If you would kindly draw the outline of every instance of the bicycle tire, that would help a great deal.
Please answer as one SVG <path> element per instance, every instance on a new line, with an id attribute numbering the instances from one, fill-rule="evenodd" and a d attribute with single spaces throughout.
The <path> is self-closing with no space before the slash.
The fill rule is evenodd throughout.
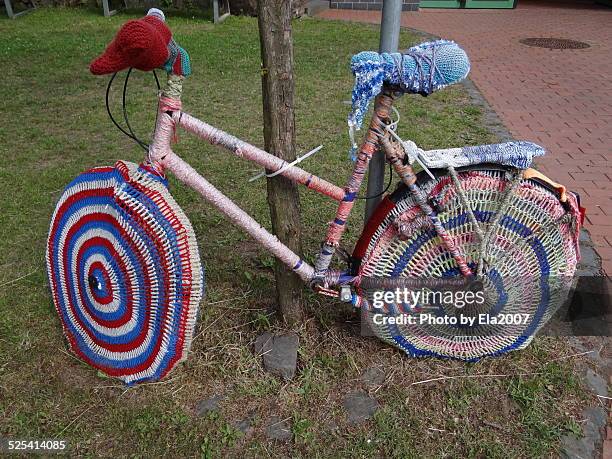
<path id="1" fill-rule="evenodd" d="M 373 292 L 357 288 L 364 329 L 413 356 L 432 356 L 472 361 L 526 347 L 564 301 L 571 286 L 579 257 L 578 237 L 580 216 L 577 198 L 573 193 L 567 193 L 567 201 L 562 203 L 558 192 L 547 184 L 535 179 L 521 179 L 517 184 L 506 211 L 494 232 L 486 254 L 489 263 L 481 281 L 486 303 L 459 311 L 453 306 L 439 303 L 403 304 L 392 302 L 379 309 L 374 307 Z M 408 276 L 422 278 L 455 278 L 460 276 L 458 267 L 413 199 L 408 188 L 402 184 L 381 202 L 365 227 L 353 253 L 353 272 L 363 277 L 391 278 Z M 447 170 L 434 170 L 435 180 L 423 173 L 418 175 L 418 184 L 437 211 L 442 224 L 458 243 L 472 269 L 476 271 L 479 258 L 479 241 L 473 223 Z M 456 169 L 469 208 L 485 233 L 493 223 L 502 199 L 516 169 L 495 165 L 480 165 Z M 529 314 L 529 320 L 520 326 L 482 324 L 476 321 L 474 327 L 444 324 L 376 324 L 374 314 L 392 317 L 411 314 L 417 316 L 424 312 L 437 317 L 466 314 L 475 317 L 503 314 Z"/>
<path id="2" fill-rule="evenodd" d="M 204 269 L 200 259 L 194 231 L 187 217 L 169 193 L 166 179 L 149 166 L 120 161 L 113 167 L 94 168 L 78 176 L 67 186 L 59 200 L 51 221 L 46 254 L 48 277 L 54 303 L 71 350 L 76 356 L 105 374 L 131 384 L 158 380 L 164 377 L 180 362 L 186 358 L 190 348 L 200 303 L 204 292 Z"/>

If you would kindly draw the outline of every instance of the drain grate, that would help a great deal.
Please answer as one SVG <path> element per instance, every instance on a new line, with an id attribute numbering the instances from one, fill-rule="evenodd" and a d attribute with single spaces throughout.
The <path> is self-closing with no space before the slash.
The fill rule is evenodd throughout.
<path id="1" fill-rule="evenodd" d="M 546 48 L 553 49 L 583 49 L 591 47 L 588 43 L 573 40 L 556 38 L 526 38 L 520 40 L 520 43 L 530 46 Z"/>

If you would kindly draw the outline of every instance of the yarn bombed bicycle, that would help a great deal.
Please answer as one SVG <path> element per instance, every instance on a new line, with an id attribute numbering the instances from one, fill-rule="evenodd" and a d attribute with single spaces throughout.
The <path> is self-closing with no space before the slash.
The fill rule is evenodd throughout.
<path id="1" fill-rule="evenodd" d="M 46 257 L 52 296 L 71 350 L 81 359 L 105 373 L 129 384 L 160 379 L 188 356 L 204 291 L 204 271 L 191 222 L 170 194 L 165 173 L 174 174 L 291 269 L 316 292 L 352 303 L 376 335 L 413 356 L 433 356 L 472 360 L 525 347 L 554 312 L 574 274 L 579 257 L 578 235 L 582 216 L 577 196 L 530 167 L 534 157 L 544 154 L 544 150 L 534 143 L 517 141 L 491 145 L 425 151 L 398 136 L 398 115 L 392 104 L 405 93 L 427 95 L 467 77 L 470 60 L 456 43 L 442 40 L 419 44 L 402 53 L 362 52 L 352 57 L 351 68 L 356 77 L 349 123 L 354 155 L 353 171 L 344 187 L 337 186 L 296 166 L 304 157 L 289 163 L 182 111 L 183 83 L 192 70 L 188 53 L 174 41 L 161 10 L 151 9 L 146 17 L 125 23 L 105 52 L 90 65 L 91 73 L 114 75 L 123 70 L 167 71 L 167 84 L 160 93 L 155 131 L 150 146 L 136 138 L 125 115 L 127 130 L 113 122 L 147 151 L 141 165 L 119 160 L 114 166 L 92 168 L 67 185 L 52 217 Z M 268 176 L 280 175 L 339 202 L 314 265 L 310 265 L 271 234 L 172 150 L 172 141 L 178 127 L 267 169 Z M 372 156 L 382 153 L 401 181 L 396 190 L 382 198 L 342 270 L 331 266 Z M 462 289 L 482 291 L 484 303 L 462 307 L 435 300 L 376 303 L 375 294 L 400 289 Z M 526 315 L 524 323 L 461 325 L 377 320 L 426 312 L 436 317 L 503 313 Z M 354 140 L 373 99 L 373 115 L 359 148 Z"/>

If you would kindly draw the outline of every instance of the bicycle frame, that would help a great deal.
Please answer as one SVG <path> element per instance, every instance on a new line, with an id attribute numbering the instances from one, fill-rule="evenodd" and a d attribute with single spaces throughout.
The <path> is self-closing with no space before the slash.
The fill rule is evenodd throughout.
<path id="1" fill-rule="evenodd" d="M 182 111 L 180 101 L 182 78 L 169 75 L 169 89 L 163 91 L 160 98 L 156 128 L 150 148 L 148 160 L 173 174 L 182 182 L 199 193 L 203 198 L 215 207 L 233 223 L 241 228 L 309 284 L 326 276 L 334 249 L 340 240 L 372 155 L 377 151 L 381 120 L 388 118 L 393 96 L 387 92 L 376 99 L 375 112 L 369 130 L 361 147 L 351 175 L 345 187 L 342 188 L 316 176 L 236 137 L 204 122 Z M 189 164 L 172 150 L 171 143 L 177 125 L 208 142 L 232 152 L 237 156 L 257 164 L 270 171 L 280 171 L 280 175 L 339 202 L 338 208 L 334 221 L 329 225 L 327 236 L 315 265 L 311 266 L 279 240 L 223 193 L 209 182 Z M 334 283 L 326 282 L 329 287 Z"/>
<path id="2" fill-rule="evenodd" d="M 339 187 L 227 133 L 181 111 L 182 76 L 169 75 L 168 88 L 161 93 L 157 121 L 153 140 L 150 147 L 148 160 L 161 169 L 167 169 L 182 182 L 198 192 L 232 222 L 241 228 L 298 275 L 306 283 L 321 293 L 332 295 L 336 294 L 330 287 L 341 285 L 357 285 L 360 279 L 343 272 L 329 270 L 332 258 L 343 234 L 372 156 L 380 150 L 380 141 L 385 133 L 385 126 L 390 120 L 390 111 L 397 94 L 390 88 L 385 88 L 375 99 L 373 115 L 367 132 L 361 145 L 351 174 L 344 188 Z M 173 152 L 170 144 L 177 125 L 212 144 L 233 152 L 237 156 L 252 162 L 339 202 L 334 220 L 329 224 L 328 231 L 314 266 L 310 265 L 267 230 L 229 198 L 210 183 L 190 165 Z M 435 214 L 418 188 L 413 169 L 408 165 L 404 165 L 400 158 L 387 154 L 387 158 L 404 183 L 409 187 L 423 210 L 431 220 L 444 243 L 454 256 L 465 275 L 472 275 L 451 238 L 442 227 Z"/>
<path id="3" fill-rule="evenodd" d="M 525 347 L 564 299 L 579 258 L 580 211 L 577 196 L 528 167 L 534 157 L 544 154 L 541 146 L 522 141 L 426 151 L 396 133 L 400 115 L 390 117 L 395 99 L 406 93 L 428 94 L 468 72 L 468 60 L 460 48 L 436 54 L 436 43 L 418 45 L 407 52 L 415 67 L 405 73 L 404 57 L 384 56 L 383 72 L 368 70 L 378 66 L 370 52 L 356 58 L 362 67 L 352 67 L 356 75 L 350 125 L 359 126 L 375 92 L 373 114 L 347 181 L 342 188 L 296 166 L 302 158 L 290 163 L 182 111 L 183 74 L 190 74 L 188 55 L 173 41 L 160 41 L 152 36 L 148 47 L 140 31 L 156 27 L 162 38 L 171 36 L 162 12 L 153 8 L 142 22 L 130 21 L 89 69 L 95 74 L 112 74 L 106 93 L 106 107 L 114 125 L 148 152 L 142 165 L 118 160 L 113 167 L 95 167 L 79 175 L 66 186 L 54 209 L 47 239 L 45 259 L 52 298 L 71 350 L 80 358 L 106 374 L 130 384 L 162 378 L 187 356 L 193 339 L 206 280 L 193 227 L 167 189 L 166 173 L 175 175 L 295 273 L 318 294 L 336 297 L 362 311 L 363 333 L 375 335 L 414 356 L 437 356 L 471 361 Z M 309 264 L 243 210 L 172 150 L 172 142 L 178 127 L 266 169 L 268 178 L 279 175 L 337 201 L 337 208 L 314 263 Z M 155 132 L 148 146 L 134 134 L 128 119 L 125 100 L 130 69 L 124 83 L 122 103 L 126 130 L 113 118 L 108 98 L 114 78 L 129 63 L 142 70 L 169 68 L 167 85 L 159 96 Z M 366 224 L 351 256 L 340 257 L 347 263 L 339 269 L 330 267 L 365 177 L 369 163 L 375 154 L 383 154 L 402 184 L 382 200 Z M 499 322 L 497 317 L 519 314 L 524 320 Z M 418 162 L 424 171 L 418 179 L 412 166 Z M 463 62 L 461 72 L 449 71 L 456 62 Z"/>

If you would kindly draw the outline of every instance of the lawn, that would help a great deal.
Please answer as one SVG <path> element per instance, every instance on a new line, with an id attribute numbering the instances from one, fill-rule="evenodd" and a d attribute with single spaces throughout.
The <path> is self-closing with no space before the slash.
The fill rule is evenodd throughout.
<path id="1" fill-rule="evenodd" d="M 189 190 L 171 180 L 172 193 L 192 220 L 207 271 L 207 295 L 191 358 L 162 382 L 130 388 L 101 376 L 67 352 L 49 293 L 44 263 L 44 250 L 50 216 L 63 186 L 82 170 L 122 159 L 138 162 L 143 153 L 110 125 L 103 103 L 107 79 L 90 75 L 87 66 L 130 16 L 118 15 L 108 19 L 88 10 L 41 9 L 16 21 L 0 19 L 0 64 L 5 75 L 0 86 L 4 117 L 0 138 L 2 200 L 0 209 L 0 435 L 12 438 L 58 438 L 68 440 L 73 454 L 116 456 L 171 456 L 424 457 L 516 457 L 557 455 L 560 435 L 578 431 L 584 390 L 574 372 L 572 352 L 564 341 L 540 338 L 524 351 L 474 364 L 428 359 L 414 360 L 372 338 L 360 338 L 358 316 L 340 305 L 307 294 L 309 320 L 300 328 L 298 375 L 288 383 L 266 374 L 253 351 L 253 341 L 262 331 L 281 329 L 272 311 L 274 292 L 271 257 Z M 303 18 L 294 22 L 298 146 L 301 153 L 323 143 L 324 149 L 303 167 L 342 185 L 350 170 L 346 124 L 352 79 L 347 66 L 352 53 L 378 47 L 377 27 Z M 191 54 L 194 73 L 185 85 L 184 110 L 257 145 L 262 145 L 260 58 L 256 19 L 233 17 L 217 27 L 203 19 L 169 18 L 175 37 Z M 426 98 L 406 97 L 397 104 L 404 120 L 399 133 L 426 148 L 490 142 L 496 138 L 482 126 L 482 114 L 460 85 Z M 269 228 L 264 181 L 247 182 L 258 169 L 181 133 L 176 151 Z M 370 421 L 349 425 L 342 405 L 345 394 L 364 389 L 361 374 L 373 365 L 385 371 L 385 382 L 370 391 L 381 407 Z M 130 123 L 144 139 L 152 132 L 156 92 L 152 76 L 136 72 L 129 86 Z M 301 191 L 306 258 L 313 259 L 336 204 L 317 195 Z M 292 441 L 269 441 L 264 432 L 272 415 L 291 424 Z M 222 395 L 218 411 L 197 417 L 194 406 L 214 395 Z M 357 222 L 348 233 L 347 246 L 358 237 L 363 201 L 353 214 Z M 400 44 L 405 48 L 418 38 L 403 31 Z M 251 427 L 243 434 L 235 423 L 249 418 Z M 420 384 L 415 383 L 441 376 L 460 377 Z M 118 111 L 118 90 L 112 102 Z"/>

